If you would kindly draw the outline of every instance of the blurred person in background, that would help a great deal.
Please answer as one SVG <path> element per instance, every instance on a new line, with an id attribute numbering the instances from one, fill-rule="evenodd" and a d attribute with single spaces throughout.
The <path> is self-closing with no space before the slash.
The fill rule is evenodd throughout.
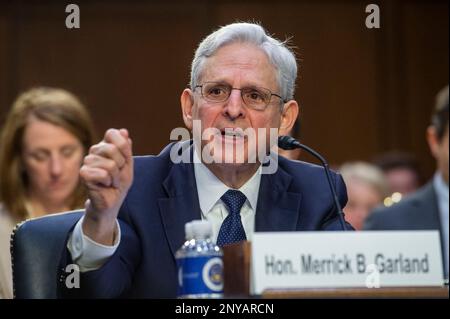
<path id="1" fill-rule="evenodd" d="M 94 132 L 92 120 L 87 110 L 77 97 L 67 91 L 56 88 L 39 87 L 26 91 L 17 98 L 12 107 L 2 128 L 0 144 L 0 298 L 12 298 L 12 284 L 10 246 L 10 236 L 14 226 L 25 219 L 37 217 L 47 214 L 65 211 L 83 207 L 86 199 L 86 192 L 79 180 L 79 172 L 83 159 L 94 140 Z"/>
<path id="2" fill-rule="evenodd" d="M 344 209 L 343 208 L 347 221 L 357 230 L 361 230 L 363 227 L 364 221 L 372 210 L 383 202 L 384 198 L 388 195 L 388 186 L 382 171 L 374 165 L 364 162 L 353 162 L 349 163 L 344 163 L 339 170 L 343 177 L 346 184 L 348 197 L 348 202 Z"/>
<path id="3" fill-rule="evenodd" d="M 435 108 L 431 120 L 431 125 L 427 128 L 426 135 L 427 141 L 432 155 L 435 159 L 437 169 L 433 179 L 417 191 L 391 207 L 375 210 L 369 217 L 366 222 L 364 228 L 368 230 L 439 230 L 441 235 L 441 239 L 444 263 L 444 275 L 448 281 L 449 253 L 449 136 L 449 87 L 447 86 L 438 93 Z"/>
<path id="4" fill-rule="evenodd" d="M 393 151 L 382 154 L 374 159 L 373 163 L 381 169 L 384 173 L 391 193 L 399 193 L 403 196 L 415 192 L 421 185 L 421 175 L 416 157 L 412 154 L 398 151 Z"/>

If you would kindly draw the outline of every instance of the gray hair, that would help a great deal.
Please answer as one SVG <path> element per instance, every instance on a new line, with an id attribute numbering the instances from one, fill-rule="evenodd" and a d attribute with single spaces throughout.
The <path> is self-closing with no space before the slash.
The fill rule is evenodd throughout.
<path id="1" fill-rule="evenodd" d="M 349 183 L 352 178 L 371 186 L 379 193 L 380 197 L 384 199 L 389 193 L 389 188 L 385 177 L 381 169 L 369 163 L 360 161 L 358 162 L 351 162 L 345 163 L 340 167 L 339 171 L 343 178 L 345 183 Z"/>
<path id="2" fill-rule="evenodd" d="M 297 74 L 297 65 L 295 56 L 292 50 L 287 46 L 286 41 L 282 42 L 268 35 L 260 25 L 252 23 L 234 23 L 222 27 L 205 38 L 198 47 L 195 53 L 191 68 L 191 80 L 190 85 L 192 90 L 196 86 L 202 71 L 203 64 L 206 59 L 211 56 L 220 48 L 228 44 L 237 42 L 241 42 L 253 44 L 262 49 L 267 55 L 270 61 L 277 71 L 277 81 L 283 101 L 293 99 Z"/>

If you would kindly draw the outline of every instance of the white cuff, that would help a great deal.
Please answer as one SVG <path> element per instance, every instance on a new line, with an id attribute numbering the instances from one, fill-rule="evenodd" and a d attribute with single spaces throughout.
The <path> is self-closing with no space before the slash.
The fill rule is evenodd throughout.
<path id="1" fill-rule="evenodd" d="M 116 219 L 117 231 L 114 246 L 109 246 L 98 243 L 94 241 L 83 233 L 82 224 L 84 219 L 84 215 L 78 222 L 69 238 L 67 247 L 71 254 L 73 260 L 80 268 L 81 273 L 94 270 L 101 268 L 103 265 L 115 252 L 120 243 L 121 233 L 120 227 L 118 222 Z"/>

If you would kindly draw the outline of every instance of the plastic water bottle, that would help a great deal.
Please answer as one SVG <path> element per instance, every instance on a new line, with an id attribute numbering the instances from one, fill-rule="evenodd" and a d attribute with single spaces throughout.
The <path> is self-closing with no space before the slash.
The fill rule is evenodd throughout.
<path id="1" fill-rule="evenodd" d="M 178 293 L 178 298 L 223 298 L 223 254 L 221 249 L 211 240 L 212 230 L 212 226 L 210 222 L 206 221 L 196 220 L 185 225 L 186 241 L 176 253 L 179 280 Z"/>
<path id="2" fill-rule="evenodd" d="M 179 250 L 176 253 L 176 260 L 178 271 L 178 286 L 177 295 L 179 298 L 184 295 L 183 294 L 183 284 L 182 286 L 183 281 L 182 264 L 184 263 L 184 259 L 187 255 L 188 250 L 192 250 L 194 242 L 194 240 L 192 232 L 191 222 L 189 222 L 185 224 L 185 238 L 186 240 Z"/>

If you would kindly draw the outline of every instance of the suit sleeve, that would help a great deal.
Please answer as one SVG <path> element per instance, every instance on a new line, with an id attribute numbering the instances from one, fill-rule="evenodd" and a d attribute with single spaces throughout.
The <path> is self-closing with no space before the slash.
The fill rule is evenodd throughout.
<path id="1" fill-rule="evenodd" d="M 71 255 L 72 259 L 79 267 L 81 272 L 93 271 L 98 269 L 113 255 L 120 243 L 121 234 L 119 222 L 116 220 L 116 237 L 114 245 L 110 246 L 100 244 L 96 242 L 83 233 L 82 226 L 84 215 L 77 223 L 72 233 L 69 237 L 67 247 Z"/>
<path id="2" fill-rule="evenodd" d="M 381 206 L 376 208 L 368 215 L 368 216 L 365 221 L 363 226 L 363 230 L 384 230 L 397 229 L 396 227 L 392 227 L 392 223 L 391 222 L 392 218 L 392 214 L 388 214 L 391 212 L 385 207 Z"/>
<path id="3" fill-rule="evenodd" d="M 322 225 L 321 230 L 330 231 L 341 231 L 343 230 L 340 222 L 339 213 L 336 206 L 333 202 L 331 212 L 327 216 L 327 217 Z M 341 175 L 340 174 L 332 173 L 332 176 L 335 182 L 335 186 L 338 200 L 343 209 L 347 203 L 348 198 L 345 184 Z M 345 221 L 346 230 L 355 230 L 349 223 Z"/>
<path id="4" fill-rule="evenodd" d="M 379 229 L 377 219 L 375 215 L 373 214 L 376 212 L 371 212 L 365 220 L 364 222 L 363 229 L 364 230 L 374 230 Z"/>
<path id="5" fill-rule="evenodd" d="M 59 294 L 61 298 L 115 298 L 126 297 L 127 292 L 131 286 L 135 270 L 140 262 L 140 242 L 134 230 L 128 223 L 121 219 L 118 219 L 120 225 L 121 233 L 120 243 L 113 255 L 98 269 L 80 273 L 80 283 L 78 288 L 68 288 L 65 283 L 64 276 L 60 277 L 59 284 L 60 289 Z M 69 251 L 66 248 L 62 258 L 61 264 L 64 265 L 61 270 L 65 269 L 65 267 L 73 262 Z"/>

